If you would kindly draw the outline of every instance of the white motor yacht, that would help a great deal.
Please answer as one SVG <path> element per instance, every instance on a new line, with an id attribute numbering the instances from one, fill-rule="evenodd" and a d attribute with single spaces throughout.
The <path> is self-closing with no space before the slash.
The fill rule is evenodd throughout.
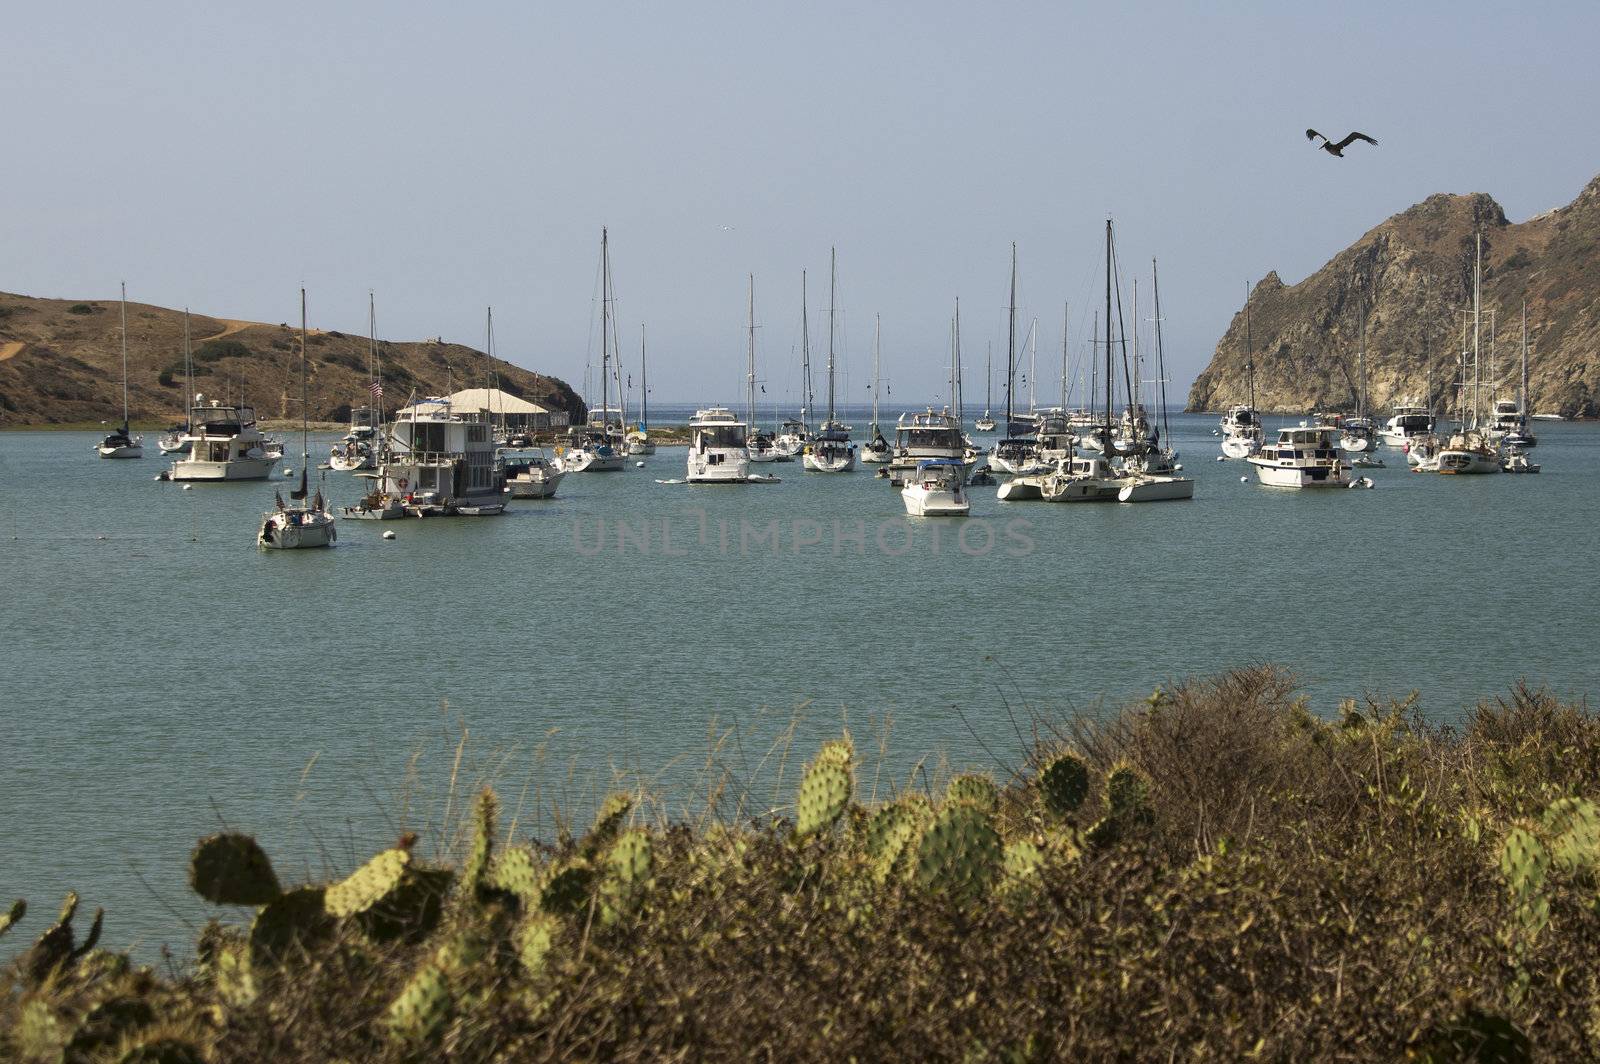
<path id="1" fill-rule="evenodd" d="M 1294 488 L 1345 487 L 1349 482 L 1348 468 L 1341 457 L 1334 437 L 1335 429 L 1328 425 L 1303 426 L 1282 429 L 1276 442 L 1262 448 L 1259 453 L 1247 459 L 1255 468 L 1259 483 L 1269 486 Z"/>
<path id="2" fill-rule="evenodd" d="M 902 479 L 903 475 L 919 467 L 922 462 L 933 460 L 952 460 L 965 464 L 966 443 L 959 421 L 947 410 L 935 411 L 928 407 L 924 412 L 909 412 L 900 416 L 895 429 L 895 441 L 889 463 L 891 479 Z"/>
<path id="3" fill-rule="evenodd" d="M 553 497 L 564 473 L 556 464 L 549 460 L 542 448 L 533 447 L 501 452 L 502 473 L 505 478 L 505 491 L 512 499 L 545 499 Z"/>
<path id="4" fill-rule="evenodd" d="M 502 512 L 504 481 L 490 422 L 454 415 L 446 399 L 430 399 L 415 404 L 391 425 L 376 479 L 379 493 L 399 499 L 409 515 L 422 516 L 459 514 L 473 516 Z"/>
<path id="5" fill-rule="evenodd" d="M 1391 447 L 1404 448 L 1414 440 L 1435 432 L 1436 420 L 1432 413 L 1424 406 L 1412 405 L 1400 405 L 1395 407 L 1391 415 L 1384 424 L 1379 433 L 1382 442 Z"/>
<path id="6" fill-rule="evenodd" d="M 970 512 L 970 502 L 965 490 L 966 466 L 958 459 L 933 459 L 919 462 L 916 467 L 905 475 L 901 495 L 907 513 L 912 516 L 967 516 Z"/>
<path id="7" fill-rule="evenodd" d="M 191 410 L 188 454 L 173 461 L 168 477 L 175 481 L 219 481 L 262 480 L 269 477 L 282 457 L 281 445 L 272 448 L 257 427 L 255 410 L 251 406 L 224 404 L 197 394 Z"/>
<path id="8" fill-rule="evenodd" d="M 686 463 L 686 481 L 690 483 L 746 483 L 749 478 L 749 458 L 747 440 L 747 425 L 725 406 L 697 410 L 689 425 L 691 437 Z"/>

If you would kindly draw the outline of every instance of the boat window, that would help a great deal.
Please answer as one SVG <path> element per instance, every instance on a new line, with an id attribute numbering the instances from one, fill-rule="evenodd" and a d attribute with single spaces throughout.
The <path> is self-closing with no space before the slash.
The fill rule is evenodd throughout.
<path id="1" fill-rule="evenodd" d="M 701 427 L 695 429 L 702 447 L 713 447 L 736 448 L 745 446 L 745 431 L 743 426 L 731 426 Z"/>

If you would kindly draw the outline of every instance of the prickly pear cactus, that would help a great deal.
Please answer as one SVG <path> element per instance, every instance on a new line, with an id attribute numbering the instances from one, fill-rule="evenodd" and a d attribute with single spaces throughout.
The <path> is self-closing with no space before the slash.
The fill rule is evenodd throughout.
<path id="1" fill-rule="evenodd" d="M 354 918 L 362 929 L 371 939 L 380 942 L 402 940 L 419 942 L 438 926 L 444 910 L 444 902 L 454 882 L 454 873 L 448 868 L 424 868 L 413 862 L 407 866 L 398 886 L 380 901 Z"/>
<path id="2" fill-rule="evenodd" d="M 252 836 L 235 833 L 224 833 L 201 839 L 192 852 L 189 869 L 189 884 L 195 892 L 213 904 L 258 906 L 267 904 L 283 893 L 269 858 Z"/>
<path id="3" fill-rule="evenodd" d="M 543 972 L 559 937 L 562 925 L 560 919 L 548 913 L 536 912 L 526 916 L 517 929 L 515 943 L 519 962 L 525 973 L 531 977 L 536 977 Z"/>
<path id="4" fill-rule="evenodd" d="M 410 853 L 402 849 L 389 849 L 378 854 L 344 880 L 326 888 L 325 903 L 329 914 L 336 917 L 347 917 L 369 910 L 397 890 L 410 862 Z"/>
<path id="5" fill-rule="evenodd" d="M 914 878 L 918 886 L 933 892 L 947 894 L 963 901 L 974 901 L 985 894 L 999 869 L 1001 857 L 1001 842 L 987 812 L 971 804 L 955 803 L 944 807 L 923 834 L 918 844 Z"/>
<path id="6" fill-rule="evenodd" d="M 474 823 L 472 841 L 462 871 L 460 883 L 461 889 L 468 898 L 477 899 L 486 887 L 499 813 L 499 802 L 492 789 L 485 787 L 479 794 L 474 807 Z"/>
<path id="7" fill-rule="evenodd" d="M 157 1020 L 156 1012 L 149 1002 L 140 997 L 131 995 L 115 995 L 96 1004 L 83 1015 L 72 1035 L 66 1049 L 67 1058 L 75 1060 L 89 1059 L 112 1048 L 133 1032 L 151 1025 Z"/>
<path id="8" fill-rule="evenodd" d="M 523 901 L 525 906 L 537 905 L 544 877 L 539 859 L 526 847 L 504 849 L 494 863 L 489 878 L 490 885 L 496 889 L 513 895 Z"/>
<path id="9" fill-rule="evenodd" d="M 76 892 L 68 892 L 56 923 L 44 932 L 20 961 L 21 969 L 28 980 L 35 984 L 44 982 L 56 971 L 82 957 L 95 947 L 102 931 L 104 910 L 97 910 L 88 935 L 83 945 L 77 946 L 72 922 L 80 902 Z"/>
<path id="10" fill-rule="evenodd" d="M 836 823 L 849 803 L 853 790 L 853 778 L 848 745 L 829 744 L 818 758 L 807 767 L 803 775 L 796 805 L 796 830 L 798 835 L 805 836 L 829 829 Z"/>
<path id="11" fill-rule="evenodd" d="M 445 973 L 435 964 L 430 962 L 417 972 L 388 1009 L 386 1019 L 391 1038 L 413 1045 L 431 1040 L 448 1018 L 452 1005 L 452 996 Z"/>
<path id="12" fill-rule="evenodd" d="M 1059 817 L 1068 816 L 1077 811 L 1088 795 L 1090 781 L 1088 768 L 1081 758 L 1069 752 L 1064 753 L 1047 763 L 1040 771 L 1037 780 L 1041 801 L 1047 812 Z"/>
<path id="13" fill-rule="evenodd" d="M 184 1037 L 167 1035 L 138 1040 L 129 1045 L 116 1060 L 118 1064 L 205 1064 L 206 1056 L 195 1043 Z"/>
<path id="14" fill-rule="evenodd" d="M 1084 843 L 1095 849 L 1107 849 L 1120 842 L 1124 835 L 1123 822 L 1114 816 L 1107 816 L 1102 818 L 1084 832 Z"/>
<path id="15" fill-rule="evenodd" d="M 53 1062 L 61 1060 L 68 1033 L 55 1011 L 47 1001 L 41 998 L 35 998 L 22 1006 L 14 1037 L 15 1045 L 19 1049 L 24 1060 Z"/>
<path id="16" fill-rule="evenodd" d="M 572 915 L 580 912 L 587 907 L 594 887 L 596 875 L 592 866 L 580 858 L 552 867 L 539 892 L 539 906 L 543 911 L 556 915 Z"/>
<path id="17" fill-rule="evenodd" d="M 635 797 L 631 794 L 618 792 L 608 796 L 599 809 L 594 823 L 582 841 L 581 855 L 589 859 L 595 859 L 605 852 L 625 823 L 635 804 Z"/>
<path id="18" fill-rule="evenodd" d="M 905 867 L 905 855 L 914 854 L 917 840 L 928 823 L 932 821 L 933 815 L 925 799 L 918 795 L 909 795 L 881 807 L 869 819 L 865 834 L 866 853 L 874 879 L 881 884 L 894 877 L 896 869 Z"/>
<path id="19" fill-rule="evenodd" d="M 944 798 L 945 803 L 958 802 L 965 802 L 990 812 L 994 811 L 998 803 L 998 790 L 993 780 L 986 775 L 971 773 L 956 776 L 948 783 Z"/>
<path id="20" fill-rule="evenodd" d="M 1542 831 L 1549 840 L 1549 849 L 1552 866 L 1565 873 L 1595 870 L 1600 864 L 1600 812 L 1592 802 L 1581 798 L 1559 798 L 1547 808 L 1541 820 Z"/>
<path id="21" fill-rule="evenodd" d="M 1036 844 L 1026 839 L 1018 839 L 1007 844 L 1002 854 L 1002 890 L 1007 899 L 1020 902 L 1034 896 L 1039 885 L 1044 864 L 1044 854 Z"/>
<path id="22" fill-rule="evenodd" d="M 1536 836 L 1524 827 L 1518 826 L 1508 832 L 1501 846 L 1500 867 L 1507 884 L 1514 915 L 1521 930 L 1530 940 L 1538 935 L 1549 922 L 1549 900 L 1541 893 L 1551 861 L 1549 852 Z"/>
<path id="23" fill-rule="evenodd" d="M 1151 815 L 1149 800 L 1149 782 L 1142 772 L 1130 765 L 1124 763 L 1114 767 L 1106 778 L 1106 801 L 1110 816 L 1130 826 L 1148 821 Z"/>
<path id="24" fill-rule="evenodd" d="M 285 892 L 258 912 L 251 926 L 249 937 L 249 962 L 257 974 L 274 971 L 300 953 L 312 950 L 332 937 L 336 925 L 326 909 L 324 888 L 319 887 L 301 887 Z"/>
<path id="25" fill-rule="evenodd" d="M 0 936 L 4 935 L 7 931 L 24 917 L 27 907 L 25 899 L 16 899 L 6 913 L 0 916 Z"/>
<path id="26" fill-rule="evenodd" d="M 604 923 L 614 923 L 631 911 L 650 881 L 654 863 L 653 846 L 649 835 L 644 830 L 632 829 L 620 835 L 607 856 L 600 891 L 602 904 L 601 913 Z"/>
<path id="27" fill-rule="evenodd" d="M 839 739 L 824 742 L 820 749 L 816 759 L 819 762 L 832 762 L 849 767 L 854 760 L 853 742 L 846 736 Z"/>

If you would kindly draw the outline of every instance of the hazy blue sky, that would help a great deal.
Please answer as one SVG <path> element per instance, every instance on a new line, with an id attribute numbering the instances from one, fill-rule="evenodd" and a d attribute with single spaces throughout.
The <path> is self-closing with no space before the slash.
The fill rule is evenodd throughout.
<path id="1" fill-rule="evenodd" d="M 12 4 L 5 17 L 0 289 L 47 296 L 108 297 L 125 276 L 131 298 L 241 318 L 290 320 L 303 281 L 316 326 L 363 330 L 367 288 L 376 288 L 382 334 L 482 342 L 484 305 L 495 305 L 500 354 L 581 385 L 591 350 L 600 226 L 609 225 L 625 354 L 636 363 L 639 321 L 648 322 L 655 400 L 735 400 L 742 394 L 746 273 L 755 273 L 760 356 L 770 396 L 794 391 L 801 268 L 810 269 L 814 346 L 824 347 L 828 246 L 839 247 L 847 396 L 864 399 L 874 313 L 883 314 L 885 374 L 898 398 L 942 395 L 951 302 L 962 297 L 969 402 L 981 398 L 984 343 L 1003 349 L 1008 243 L 1019 243 L 1023 321 L 1041 318 L 1040 376 L 1054 375 L 1065 299 L 1081 342 L 1099 285 L 1102 221 L 1114 215 L 1126 268 L 1160 257 L 1167 348 L 1179 395 L 1205 362 L 1250 281 L 1274 269 L 1293 284 L 1384 217 L 1436 191 L 1491 192 L 1516 220 L 1569 201 L 1600 168 L 1595 115 L 1600 3 L 1411 3 L 1235 4 L 287 3 Z M 1307 125 L 1337 135 L 1358 127 L 1382 141 L 1335 160 L 1307 145 Z"/>

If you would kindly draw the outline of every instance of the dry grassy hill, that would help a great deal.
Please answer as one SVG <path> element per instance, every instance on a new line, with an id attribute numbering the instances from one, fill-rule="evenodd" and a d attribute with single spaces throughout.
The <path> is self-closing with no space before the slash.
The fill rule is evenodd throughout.
<path id="1" fill-rule="evenodd" d="M 55 300 L 0 293 L 0 425 L 98 422 L 120 418 L 121 351 L 118 301 Z M 244 398 L 265 418 L 299 417 L 299 339 L 297 327 L 190 315 L 197 391 L 211 397 Z M 131 417 L 136 421 L 165 422 L 180 418 L 184 403 L 183 312 L 130 301 L 127 309 Z M 387 406 L 392 409 L 413 394 L 428 395 L 480 384 L 485 374 L 484 353 L 456 343 L 379 341 Z M 368 395 L 368 341 L 365 336 L 313 330 L 309 338 L 309 405 L 313 420 L 340 421 Z M 493 368 L 503 389 L 582 419 L 583 402 L 565 382 L 496 360 Z"/>
<path id="2" fill-rule="evenodd" d="M 1362 305 L 1368 308 L 1369 395 L 1378 409 L 1412 396 L 1423 397 L 1431 371 L 1434 400 L 1453 402 L 1461 349 L 1461 312 L 1471 308 L 1474 233 L 1482 232 L 1484 260 L 1482 353 L 1495 347 L 1497 376 L 1504 397 L 1513 399 L 1517 384 L 1522 302 L 1527 302 L 1530 343 L 1530 390 L 1533 410 L 1587 417 L 1600 416 L 1600 180 L 1597 176 L 1571 204 L 1513 225 L 1489 195 L 1435 195 L 1382 223 L 1300 283 L 1287 287 L 1273 271 L 1253 288 L 1250 313 L 1259 406 L 1276 411 L 1352 410 Z M 1241 307 L 1189 395 L 1190 410 L 1215 410 L 1245 399 L 1246 319 Z"/>

